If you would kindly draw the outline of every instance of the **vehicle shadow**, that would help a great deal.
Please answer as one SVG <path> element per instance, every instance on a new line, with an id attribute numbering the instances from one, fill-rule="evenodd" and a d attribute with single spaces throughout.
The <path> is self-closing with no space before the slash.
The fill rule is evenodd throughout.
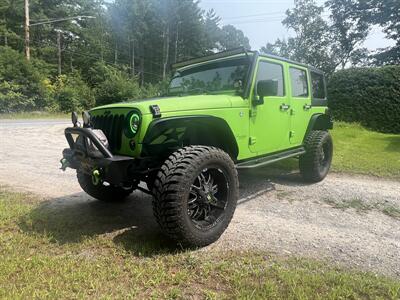
<path id="1" fill-rule="evenodd" d="M 20 219 L 19 224 L 20 229 L 28 234 L 39 234 L 48 236 L 50 240 L 61 245 L 71 243 L 79 243 L 88 238 L 105 234 L 109 234 L 114 242 L 135 255 L 150 256 L 166 253 L 173 253 L 183 250 L 181 246 L 172 242 L 162 234 L 153 216 L 151 201 L 152 197 L 141 192 L 134 192 L 126 201 L 118 203 L 107 203 L 95 200 L 83 192 L 48 200 L 41 203 Z M 276 183 L 283 184 L 298 185 L 302 184 L 297 175 L 291 172 L 267 168 L 239 172 L 240 182 L 240 196 L 239 205 L 253 199 L 262 194 L 274 191 Z"/>
<path id="2" fill-rule="evenodd" d="M 79 243 L 88 238 L 104 234 L 109 234 L 115 243 L 121 245 L 127 250 L 136 255 L 148 256 L 179 251 L 180 247 L 172 243 L 162 235 L 153 217 L 151 205 L 151 197 L 139 192 L 133 193 L 126 201 L 118 203 L 107 203 L 95 200 L 83 192 L 53 199 L 42 202 L 19 220 L 19 226 L 26 234 L 40 234 L 48 236 L 50 240 L 61 245 L 71 243 Z"/>
<path id="3" fill-rule="evenodd" d="M 249 201 L 262 194 L 274 191 L 276 190 L 276 184 L 287 186 L 298 187 L 310 185 L 310 183 L 305 182 L 300 175 L 298 170 L 296 161 L 288 161 L 290 162 L 283 165 L 279 164 L 275 164 L 263 167 L 252 169 L 239 170 L 240 194 L 239 204 Z"/>

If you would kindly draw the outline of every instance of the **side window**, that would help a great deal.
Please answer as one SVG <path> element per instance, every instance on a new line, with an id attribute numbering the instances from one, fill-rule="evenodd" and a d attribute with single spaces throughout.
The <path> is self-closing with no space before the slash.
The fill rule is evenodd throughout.
<path id="1" fill-rule="evenodd" d="M 313 98 L 320 99 L 324 99 L 326 98 L 326 94 L 324 78 L 323 74 L 318 73 L 314 72 L 311 72 L 312 93 Z"/>
<path id="2" fill-rule="evenodd" d="M 309 93 L 308 88 L 307 73 L 305 70 L 292 67 L 290 67 L 291 86 L 292 90 L 292 97 L 308 97 Z"/>
<path id="3" fill-rule="evenodd" d="M 256 81 L 257 82 L 261 80 L 269 80 L 274 81 L 277 86 L 277 93 L 275 96 L 281 97 L 285 95 L 284 87 L 283 66 L 279 64 L 275 63 L 272 63 L 264 61 L 260 61 L 259 63 Z"/>

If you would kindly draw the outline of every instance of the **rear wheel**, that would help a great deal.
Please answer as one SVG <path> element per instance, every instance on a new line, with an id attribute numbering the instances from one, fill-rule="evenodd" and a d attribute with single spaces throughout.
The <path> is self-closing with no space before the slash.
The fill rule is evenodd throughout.
<path id="1" fill-rule="evenodd" d="M 192 146 L 181 149 L 174 153 L 167 159 L 159 172 L 155 181 L 153 190 L 154 196 L 153 207 L 155 216 L 161 228 L 166 234 L 185 246 L 205 246 L 212 243 L 218 239 L 228 226 L 234 213 L 238 197 L 238 176 L 233 162 L 227 153 L 217 148 L 202 146 Z"/>
<path id="2" fill-rule="evenodd" d="M 122 187 L 110 185 L 107 185 L 103 182 L 94 183 L 91 175 L 85 173 L 81 170 L 77 170 L 77 175 L 78 181 L 82 189 L 88 194 L 94 198 L 102 201 L 113 202 L 118 202 L 123 200 L 129 196 L 132 193 L 133 189 L 132 187 Z"/>
<path id="3" fill-rule="evenodd" d="M 304 155 L 300 156 L 299 163 L 300 172 L 305 180 L 311 182 L 318 182 L 324 179 L 328 173 L 331 165 L 333 153 L 333 144 L 331 136 L 329 132 L 316 130 L 310 133 L 307 137 L 304 144 L 306 152 Z"/>

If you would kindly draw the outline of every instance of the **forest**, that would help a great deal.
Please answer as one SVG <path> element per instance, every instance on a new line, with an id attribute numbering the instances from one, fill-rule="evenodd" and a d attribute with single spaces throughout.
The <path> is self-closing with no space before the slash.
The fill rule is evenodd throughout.
<path id="1" fill-rule="evenodd" d="M 0 113 L 32 110 L 65 111 L 88 108 L 96 105 L 154 96 L 162 92 L 171 77 L 171 63 L 238 47 L 250 48 L 249 40 L 242 31 L 232 25 L 222 25 L 223 21 L 213 10 L 205 11 L 200 7 L 200 1 L 190 0 L 118 0 L 112 1 L 88 0 L 0 0 Z M 286 57 L 318 67 L 324 70 L 329 78 L 336 71 L 351 67 L 367 67 L 400 64 L 400 0 L 330 0 L 320 7 L 314 0 L 295 0 L 293 9 L 288 9 L 282 23 L 292 34 L 291 38 L 265 42 L 265 46 L 257 50 Z M 362 44 L 376 26 L 380 26 L 388 39 L 394 41 L 393 46 L 370 52 Z M 25 3 L 29 1 L 29 56 L 27 56 Z"/>

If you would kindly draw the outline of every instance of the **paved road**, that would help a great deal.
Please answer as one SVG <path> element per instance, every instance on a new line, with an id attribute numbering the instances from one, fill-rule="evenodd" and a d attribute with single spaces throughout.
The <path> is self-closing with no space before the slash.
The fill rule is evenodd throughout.
<path id="1" fill-rule="evenodd" d="M 201 251 L 222 251 L 232 249 L 249 249 L 264 250 L 282 255 L 297 255 L 327 259 L 331 261 L 393 276 L 400 277 L 400 219 L 384 214 L 389 210 L 400 209 L 400 182 L 369 177 L 340 174 L 331 174 L 321 183 L 310 185 L 303 184 L 297 173 L 286 174 L 270 167 L 240 173 L 240 203 L 230 226 L 220 240 Z M 96 220 L 99 224 L 98 231 L 85 232 L 85 228 L 80 228 L 83 235 L 109 234 L 113 232 L 140 241 L 160 237 L 160 233 L 153 219 L 150 204 L 150 197 L 138 192 L 131 196 L 132 200 L 120 205 L 109 205 L 99 204 L 82 192 L 76 181 L 74 170 L 63 172 L 58 169 L 62 149 L 67 146 L 63 133 L 63 128 L 68 125 L 69 121 L 51 120 L 18 121 L 0 120 L 0 183 L 39 194 L 47 198 L 35 210 L 49 210 L 58 218 L 62 215 L 65 222 L 77 222 L 82 219 Z M 364 210 L 333 208 L 337 204 L 347 204 L 356 203 L 350 206 L 361 205 Z M 107 223 L 107 218 L 118 216 L 119 222 Z M 47 232 L 52 230 L 50 224 L 45 224 Z M 56 239 L 58 233 L 52 232 Z"/>

